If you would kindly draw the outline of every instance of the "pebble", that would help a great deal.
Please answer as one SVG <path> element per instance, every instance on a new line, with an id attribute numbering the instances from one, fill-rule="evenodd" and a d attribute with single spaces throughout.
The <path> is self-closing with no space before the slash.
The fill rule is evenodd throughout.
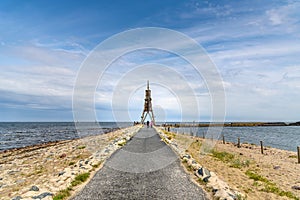
<path id="1" fill-rule="evenodd" d="M 65 158 L 66 156 L 66 154 L 64 153 L 60 155 L 60 158 Z"/>
<path id="2" fill-rule="evenodd" d="M 33 196 L 32 199 L 42 199 L 48 196 L 53 196 L 53 194 L 48 192 L 45 192 L 37 196 Z"/>
<path id="3" fill-rule="evenodd" d="M 19 184 L 24 183 L 26 181 L 24 179 L 20 179 L 18 180 L 14 183 Z"/>
<path id="4" fill-rule="evenodd" d="M 29 191 L 39 191 L 39 188 L 36 186 L 32 186 Z"/>
<path id="5" fill-rule="evenodd" d="M 219 189 L 213 188 L 212 191 L 214 195 L 218 190 Z"/>
<path id="6" fill-rule="evenodd" d="M 65 174 L 67 172 L 63 171 L 61 172 L 60 173 L 59 171 L 58 176 L 61 176 Z"/>
<path id="7" fill-rule="evenodd" d="M 275 166 L 272 168 L 276 170 L 280 169 L 280 166 Z"/>
<path id="8" fill-rule="evenodd" d="M 17 196 L 13 198 L 11 199 L 13 200 L 21 200 L 23 198 L 21 196 Z"/>
<path id="9" fill-rule="evenodd" d="M 12 175 L 13 175 L 19 172 L 19 171 L 14 170 L 16 171 L 12 170 L 11 170 L 7 172 L 7 174 Z"/>
<path id="10" fill-rule="evenodd" d="M 292 189 L 296 190 L 300 190 L 300 186 L 292 186 Z"/>

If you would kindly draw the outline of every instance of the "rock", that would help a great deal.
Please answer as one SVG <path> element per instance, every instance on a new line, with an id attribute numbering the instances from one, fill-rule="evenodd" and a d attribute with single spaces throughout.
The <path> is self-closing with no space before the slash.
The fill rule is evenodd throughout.
<path id="1" fill-rule="evenodd" d="M 12 175 L 13 175 L 19 172 L 18 170 L 11 170 L 7 172 L 7 174 Z"/>
<path id="2" fill-rule="evenodd" d="M 61 158 L 65 158 L 67 155 L 64 153 L 59 156 Z"/>
<path id="3" fill-rule="evenodd" d="M 39 188 L 36 186 L 32 186 L 29 191 L 39 191 Z"/>
<path id="4" fill-rule="evenodd" d="M 190 159 L 191 157 L 189 154 L 185 154 L 185 156 L 184 154 L 182 158 L 185 158 Z"/>
<path id="5" fill-rule="evenodd" d="M 300 190 L 300 186 L 292 186 L 291 188 L 295 190 Z"/>
<path id="6" fill-rule="evenodd" d="M 200 168 L 196 171 L 196 175 L 204 181 L 204 182 L 208 182 L 208 180 L 211 176 L 210 171 L 205 168 L 202 167 Z"/>
<path id="7" fill-rule="evenodd" d="M 33 196 L 32 199 L 42 199 L 48 196 L 53 196 L 53 194 L 48 192 L 45 192 L 37 196 Z"/>
<path id="8" fill-rule="evenodd" d="M 23 198 L 21 196 L 17 196 L 13 198 L 11 199 L 13 200 L 21 200 Z"/>
<path id="9" fill-rule="evenodd" d="M 280 166 L 275 166 L 272 168 L 276 170 L 280 169 Z"/>
<path id="10" fill-rule="evenodd" d="M 0 181 L 2 181 L 4 179 L 0 177 Z"/>
<path id="11" fill-rule="evenodd" d="M 89 160 L 88 160 L 86 161 L 85 162 L 86 166 L 89 162 Z"/>
<path id="12" fill-rule="evenodd" d="M 216 192 L 218 192 L 218 189 L 214 188 L 213 187 L 212 192 L 215 196 Z"/>
<path id="13" fill-rule="evenodd" d="M 19 184 L 24 183 L 26 181 L 24 179 L 20 179 L 18 180 L 14 183 Z"/>
<path id="14" fill-rule="evenodd" d="M 58 176 L 62 176 L 63 175 L 67 172 L 63 171 L 61 172 L 59 172 Z"/>

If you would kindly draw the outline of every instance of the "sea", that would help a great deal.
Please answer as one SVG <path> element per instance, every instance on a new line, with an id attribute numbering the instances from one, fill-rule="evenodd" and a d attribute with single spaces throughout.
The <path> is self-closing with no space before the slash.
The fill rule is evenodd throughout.
<path id="1" fill-rule="evenodd" d="M 124 122 L 117 122 L 119 123 L 111 122 L 98 122 L 86 123 L 86 127 L 84 135 L 80 133 L 76 129 L 75 122 L 0 122 L 0 151 L 16 148 L 20 148 L 28 146 L 50 142 L 66 140 L 81 138 L 81 137 L 95 135 L 103 134 L 120 128 L 124 128 L 132 125 L 132 123 Z M 99 125 L 95 129 L 95 123 Z M 90 129 L 87 127 L 91 127 Z"/>
<path id="2" fill-rule="evenodd" d="M 237 143 L 239 137 L 241 143 L 246 143 L 260 145 L 260 141 L 262 141 L 264 146 L 268 146 L 284 150 L 287 150 L 297 152 L 297 146 L 300 146 L 300 126 L 257 126 L 255 127 L 223 127 L 222 131 L 219 135 L 219 140 L 222 140 L 222 135 L 224 135 L 226 141 L 231 142 Z M 200 137 L 203 137 L 203 133 L 206 134 L 208 127 L 180 127 L 178 128 L 171 128 L 171 131 L 181 134 L 192 135 Z"/>
<path id="3" fill-rule="evenodd" d="M 79 133 L 76 129 L 74 122 L 0 122 L 0 151 L 9 149 L 25 147 L 27 146 L 49 142 L 74 139 L 86 136 L 102 134 L 121 128 L 132 126 L 132 123 L 128 122 L 96 122 L 100 125 L 96 128 L 93 125 L 91 129 L 87 128 L 84 130 L 84 134 Z M 226 141 L 233 142 L 237 142 L 237 138 L 240 138 L 241 143 L 257 144 L 258 146 L 262 140 L 264 145 L 285 150 L 293 151 L 297 151 L 297 146 L 300 146 L 300 126 L 268 126 L 264 127 L 225 127 L 223 128 L 219 138 L 221 140 L 223 134 Z M 181 134 L 194 135 L 199 137 L 203 137 L 203 133 L 206 133 L 208 127 L 182 127 L 178 128 L 171 128 L 171 131 Z M 86 127 L 90 127 L 88 123 Z"/>

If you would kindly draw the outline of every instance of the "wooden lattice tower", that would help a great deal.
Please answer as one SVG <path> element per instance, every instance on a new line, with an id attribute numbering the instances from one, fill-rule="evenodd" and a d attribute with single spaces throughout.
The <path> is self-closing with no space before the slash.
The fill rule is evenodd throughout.
<path id="1" fill-rule="evenodd" d="M 147 81 L 147 89 L 145 91 L 145 99 L 143 112 L 141 118 L 141 123 L 145 123 L 144 122 L 146 118 L 148 114 L 149 115 L 151 120 L 154 125 L 155 123 L 154 115 L 152 107 L 151 89 L 150 91 L 149 87 L 149 81 Z"/>

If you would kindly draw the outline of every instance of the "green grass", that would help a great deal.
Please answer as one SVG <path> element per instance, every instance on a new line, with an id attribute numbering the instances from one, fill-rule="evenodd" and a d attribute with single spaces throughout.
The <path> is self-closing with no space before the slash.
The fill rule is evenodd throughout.
<path id="1" fill-rule="evenodd" d="M 92 165 L 93 168 L 97 168 L 101 165 L 102 161 L 101 161 L 96 164 Z"/>
<path id="2" fill-rule="evenodd" d="M 291 155 L 287 158 L 297 158 L 297 155 Z"/>
<path id="3" fill-rule="evenodd" d="M 275 185 L 266 185 L 264 189 L 261 190 L 269 193 L 272 193 L 276 194 L 280 196 L 285 196 L 292 199 L 299 200 L 299 198 L 295 196 L 292 192 L 286 191 L 284 191 L 279 188 Z"/>
<path id="4" fill-rule="evenodd" d="M 69 166 L 71 166 L 75 164 L 74 160 L 73 162 L 72 160 L 69 164 Z"/>
<path id="5" fill-rule="evenodd" d="M 207 182 L 206 182 L 200 178 L 197 180 L 199 184 L 200 183 L 202 185 L 207 185 Z"/>
<path id="6" fill-rule="evenodd" d="M 84 182 L 89 178 L 90 174 L 88 171 L 87 173 L 83 173 L 76 176 L 74 180 L 71 182 L 71 186 L 73 186 L 73 187 L 78 185 Z"/>
<path id="7" fill-rule="evenodd" d="M 246 200 L 246 197 L 244 197 L 240 194 L 238 194 L 237 196 L 236 194 L 236 199 L 239 200 Z"/>
<path id="8" fill-rule="evenodd" d="M 233 160 L 235 156 L 233 154 L 226 152 L 221 152 L 214 150 L 212 150 L 212 156 L 224 162 L 229 162 Z"/>
<path id="9" fill-rule="evenodd" d="M 249 167 L 250 163 L 250 162 L 249 160 L 243 161 L 239 160 L 241 159 L 236 159 L 234 160 L 233 160 L 230 166 L 231 167 L 240 169 L 244 167 Z"/>
<path id="10" fill-rule="evenodd" d="M 260 191 L 262 191 L 275 194 L 281 196 L 285 196 L 292 199 L 299 200 L 299 198 L 295 196 L 292 192 L 286 191 L 284 191 L 277 187 L 276 184 L 270 181 L 266 178 L 260 175 L 255 172 L 248 170 L 245 173 L 249 178 L 254 180 L 255 181 L 259 181 L 263 183 L 264 183 L 264 188 Z M 257 184 L 258 186 L 258 182 L 253 182 Z"/>
<path id="11" fill-rule="evenodd" d="M 187 162 L 186 158 L 185 160 L 182 160 L 182 163 L 187 163 Z"/>
<path id="12" fill-rule="evenodd" d="M 72 188 L 66 188 L 68 189 L 60 190 L 53 198 L 53 200 L 61 200 L 65 199 L 71 195 L 70 190 L 71 192 Z"/>
<path id="13" fill-rule="evenodd" d="M 88 171 L 87 173 L 83 173 L 76 176 L 74 180 L 71 182 L 71 186 L 66 189 L 62 190 L 59 191 L 53 198 L 53 200 L 63 200 L 67 198 L 71 195 L 71 191 L 74 189 L 72 188 L 84 182 L 89 178 L 90 174 Z"/>
<path id="14" fill-rule="evenodd" d="M 269 184 L 271 183 L 269 180 L 262 176 L 258 174 L 257 173 L 250 170 L 247 170 L 245 173 L 249 178 L 254 180 L 255 181 L 259 181 Z"/>
<path id="15" fill-rule="evenodd" d="M 77 149 L 85 149 L 87 147 L 83 145 L 80 146 L 78 146 Z"/>

